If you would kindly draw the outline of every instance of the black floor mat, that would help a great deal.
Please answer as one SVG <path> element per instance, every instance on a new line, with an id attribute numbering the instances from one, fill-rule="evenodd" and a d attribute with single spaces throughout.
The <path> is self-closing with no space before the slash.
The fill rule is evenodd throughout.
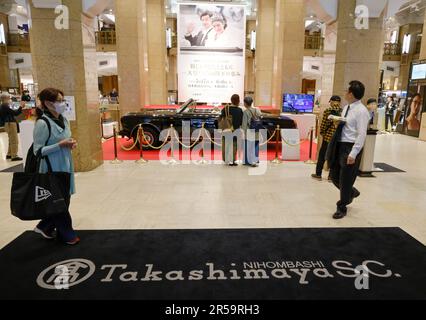
<path id="1" fill-rule="evenodd" d="M 0 299 L 155 299 L 166 300 L 235 299 L 239 300 L 326 299 L 426 299 L 426 247 L 398 228 L 343 228 L 339 229 L 252 229 L 230 230 L 181 230 L 83 231 L 79 232 L 82 241 L 78 246 L 68 247 L 56 242 L 49 242 L 33 232 L 24 233 L 0 252 Z M 354 283 L 366 284 L 356 277 L 354 268 L 364 263 L 370 271 L 368 290 L 358 290 Z M 64 281 L 69 283 L 69 290 L 57 290 L 64 287 Z"/>
<path id="2" fill-rule="evenodd" d="M 392 166 L 385 163 L 375 163 L 374 165 L 375 169 L 374 172 L 394 173 L 404 173 L 407 171 L 402 170 Z"/>

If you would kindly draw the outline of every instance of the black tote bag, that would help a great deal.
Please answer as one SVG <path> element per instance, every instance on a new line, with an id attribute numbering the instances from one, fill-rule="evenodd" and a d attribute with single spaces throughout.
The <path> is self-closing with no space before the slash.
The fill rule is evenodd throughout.
<path id="1" fill-rule="evenodd" d="M 14 173 L 11 192 L 11 201 L 10 205 L 12 215 L 24 221 L 42 220 L 67 211 L 68 209 L 66 201 L 70 193 L 70 174 L 63 172 L 52 172 L 51 164 L 48 158 L 45 157 L 48 167 L 48 173 L 43 174 L 38 172 L 34 173 Z M 38 168 L 40 168 L 42 156 L 38 156 Z"/>

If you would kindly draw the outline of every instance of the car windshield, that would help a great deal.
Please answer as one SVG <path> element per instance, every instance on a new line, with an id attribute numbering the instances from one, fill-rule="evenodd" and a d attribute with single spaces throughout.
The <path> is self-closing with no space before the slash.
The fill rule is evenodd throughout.
<path id="1" fill-rule="evenodd" d="M 195 103 L 195 100 L 194 99 L 190 99 L 184 103 L 179 109 L 176 110 L 177 114 L 180 114 L 186 112 L 187 109 Z"/>

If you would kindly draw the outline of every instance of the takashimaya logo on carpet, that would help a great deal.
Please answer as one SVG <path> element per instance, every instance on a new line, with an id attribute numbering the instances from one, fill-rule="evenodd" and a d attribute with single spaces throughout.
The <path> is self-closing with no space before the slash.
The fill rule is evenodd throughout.
<path id="1" fill-rule="evenodd" d="M 55 290 L 69 289 L 71 287 L 76 286 L 88 280 L 98 271 L 101 277 L 100 283 L 106 283 L 119 282 L 124 283 L 174 281 L 200 281 L 205 280 L 209 281 L 276 280 L 298 281 L 299 285 L 309 285 L 310 281 L 317 279 L 335 278 L 339 277 L 355 279 L 355 287 L 359 286 L 364 288 L 370 277 L 383 278 L 402 278 L 400 274 L 394 272 L 381 262 L 373 260 L 365 260 L 358 265 L 347 261 L 341 260 L 332 261 L 328 268 L 324 262 L 318 261 L 244 262 L 240 264 L 230 263 L 229 267 L 223 266 L 219 267 L 211 262 L 207 262 L 201 267 L 190 271 L 176 270 L 163 270 L 152 264 L 145 264 L 142 271 L 135 271 L 125 264 L 105 264 L 97 269 L 92 261 L 85 259 L 72 259 L 57 263 L 47 268 L 38 275 L 37 282 L 38 286 L 44 289 Z"/>

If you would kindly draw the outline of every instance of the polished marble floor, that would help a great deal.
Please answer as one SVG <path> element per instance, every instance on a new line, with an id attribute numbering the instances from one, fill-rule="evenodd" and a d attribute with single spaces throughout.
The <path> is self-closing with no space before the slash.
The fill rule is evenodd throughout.
<path id="1" fill-rule="evenodd" d="M 358 179 L 357 185 L 362 194 L 350 208 L 347 218 L 336 222 L 331 217 L 339 194 L 331 183 L 314 181 L 310 177 L 314 166 L 295 162 L 269 166 L 266 174 L 259 176 L 250 176 L 246 167 L 231 168 L 218 165 L 202 166 L 192 165 L 165 166 L 158 162 L 151 162 L 144 167 L 131 162 L 126 162 L 120 165 L 105 164 L 92 172 L 77 174 L 77 193 L 72 200 L 71 211 L 76 229 L 132 229 L 253 228 L 343 227 L 400 227 L 426 245 L 426 143 L 411 137 L 399 135 L 378 135 L 375 162 L 383 162 L 407 171 L 407 173 L 377 173 L 375 178 Z M 6 245 L 24 231 L 34 227 L 34 223 L 24 223 L 11 216 L 9 210 L 10 189 L 12 174 L 0 173 L 0 247 Z M 6 138 L 4 132 L 0 136 L 0 170 L 10 167 L 11 163 L 4 161 Z"/>

